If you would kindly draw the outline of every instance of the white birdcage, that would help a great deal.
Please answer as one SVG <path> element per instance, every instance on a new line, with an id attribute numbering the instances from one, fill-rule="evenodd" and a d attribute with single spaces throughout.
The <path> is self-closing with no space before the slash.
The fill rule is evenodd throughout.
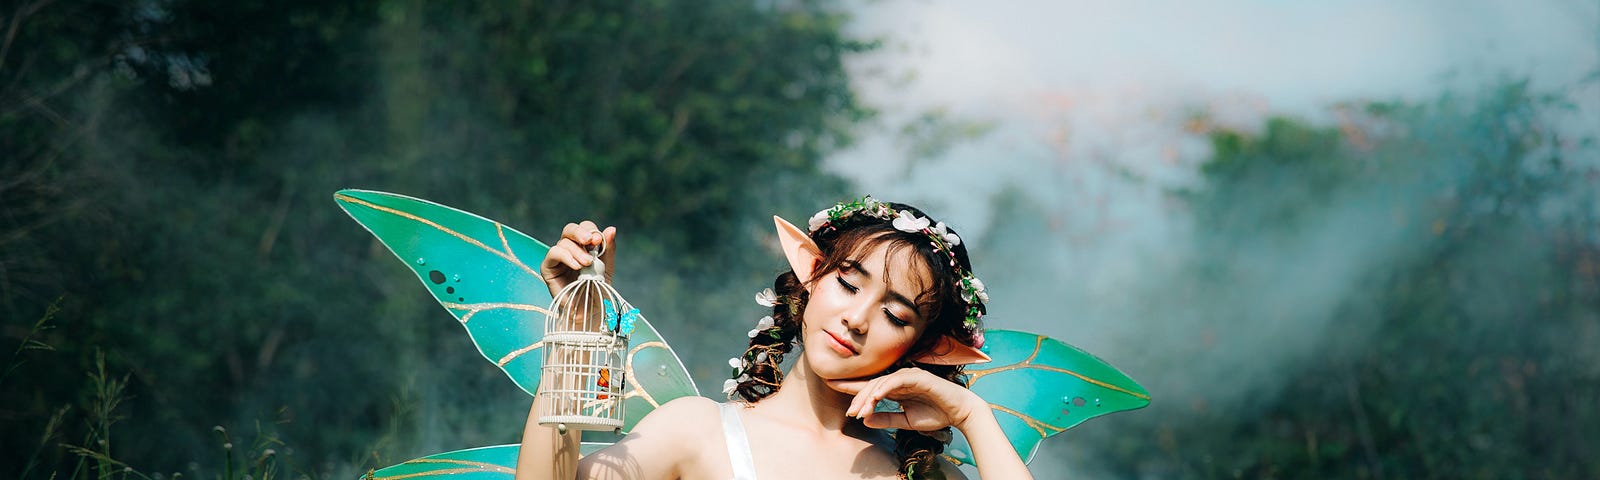
<path id="1" fill-rule="evenodd" d="M 599 252 L 591 252 L 595 259 L 592 265 L 580 270 L 579 278 L 556 294 L 546 316 L 541 386 L 537 393 L 544 401 L 538 422 L 543 425 L 556 425 L 564 432 L 568 427 L 583 430 L 616 430 L 623 426 L 623 404 L 626 378 L 625 365 L 629 336 L 639 313 L 604 280 L 605 264 L 599 260 Z"/>

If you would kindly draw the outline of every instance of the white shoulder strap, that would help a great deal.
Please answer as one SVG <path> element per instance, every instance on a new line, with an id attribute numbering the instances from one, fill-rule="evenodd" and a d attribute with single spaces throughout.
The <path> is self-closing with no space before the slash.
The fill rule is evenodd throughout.
<path id="1" fill-rule="evenodd" d="M 719 408 L 732 471 L 734 480 L 755 480 L 755 468 L 747 436 L 737 410 L 741 406 L 731 403 L 719 403 Z"/>

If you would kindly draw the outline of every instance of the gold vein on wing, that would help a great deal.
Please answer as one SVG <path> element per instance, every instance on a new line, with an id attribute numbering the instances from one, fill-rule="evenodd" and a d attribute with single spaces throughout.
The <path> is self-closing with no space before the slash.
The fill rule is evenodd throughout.
<path id="1" fill-rule="evenodd" d="M 670 349 L 664 342 L 658 341 L 650 341 L 632 347 L 629 351 L 626 362 L 624 367 L 627 378 L 631 379 L 629 391 L 624 395 L 624 399 L 637 396 L 641 398 L 654 407 L 659 408 L 660 404 L 647 392 L 640 387 L 640 377 L 635 374 L 634 367 L 634 357 L 642 350 L 648 348 L 661 348 L 667 351 L 668 355 L 673 355 Z"/>
<path id="2" fill-rule="evenodd" d="M 532 311 L 547 315 L 552 315 L 548 309 L 537 305 L 505 302 L 461 303 L 447 302 L 440 302 L 444 307 L 453 311 L 462 309 L 465 313 L 459 315 L 459 319 L 462 323 L 466 323 L 476 314 L 483 311 L 502 309 Z"/>
<path id="3" fill-rule="evenodd" d="M 482 470 L 492 471 L 506 473 L 514 473 L 514 469 L 500 465 L 483 462 L 453 459 L 437 459 L 423 458 L 409 461 L 402 463 L 402 465 L 406 464 L 427 463 L 443 463 L 464 465 L 476 467 Z"/>
<path id="4" fill-rule="evenodd" d="M 479 468 L 458 468 L 456 469 L 447 469 L 388 476 L 376 476 L 370 477 L 374 480 L 400 480 L 417 477 L 428 476 L 438 476 L 471 473 L 481 473 L 487 471 Z"/>
<path id="5" fill-rule="evenodd" d="M 1042 350 L 1043 336 L 1036 336 L 1036 343 L 1031 354 L 1023 361 L 1018 363 L 989 369 L 973 370 L 968 370 L 969 388 L 983 377 L 997 373 L 1014 370 L 1031 369 L 1048 371 L 1066 374 L 1095 385 L 1145 400 L 1151 399 L 1147 394 L 1132 391 L 1107 382 L 1102 381 L 1074 371 L 1047 365 L 1036 365 L 1032 363 Z"/>
<path id="6" fill-rule="evenodd" d="M 336 198 L 340 200 L 411 220 L 431 227 L 441 232 L 452 236 L 502 258 L 522 269 L 542 281 L 541 275 L 534 269 L 526 265 L 512 253 L 502 231 L 503 227 L 500 223 L 491 221 L 495 226 L 503 245 L 505 245 L 505 251 L 496 250 L 476 239 L 432 221 L 413 214 L 341 194 L 336 194 Z"/>
<path id="7" fill-rule="evenodd" d="M 496 362 L 498 366 L 503 368 L 511 361 L 527 353 L 542 347 L 543 341 L 541 340 L 513 351 L 504 356 Z"/>
<path id="8" fill-rule="evenodd" d="M 1030 416 L 1006 407 L 990 403 L 990 407 L 996 411 L 1005 413 L 1016 417 L 1021 420 L 1028 426 L 1036 431 L 1041 438 L 1048 437 L 1048 436 L 1065 430 L 1065 428 L 1055 426 L 1036 419 Z"/>

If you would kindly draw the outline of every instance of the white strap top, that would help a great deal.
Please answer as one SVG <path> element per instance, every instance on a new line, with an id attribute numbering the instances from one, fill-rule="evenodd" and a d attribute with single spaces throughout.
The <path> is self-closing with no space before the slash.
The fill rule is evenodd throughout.
<path id="1" fill-rule="evenodd" d="M 719 408 L 733 476 L 733 480 L 756 480 L 755 468 L 746 432 L 738 413 L 740 405 L 731 403 L 719 403 Z"/>

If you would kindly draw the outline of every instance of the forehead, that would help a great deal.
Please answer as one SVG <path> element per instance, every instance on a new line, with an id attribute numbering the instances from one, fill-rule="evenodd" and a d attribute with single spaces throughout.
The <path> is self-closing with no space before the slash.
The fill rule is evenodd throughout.
<path id="1" fill-rule="evenodd" d="M 852 254 L 849 260 L 856 263 L 861 270 L 871 276 L 873 280 L 886 282 L 889 286 L 912 298 L 931 285 L 931 273 L 914 246 L 894 241 L 884 241 L 880 238 Z"/>

